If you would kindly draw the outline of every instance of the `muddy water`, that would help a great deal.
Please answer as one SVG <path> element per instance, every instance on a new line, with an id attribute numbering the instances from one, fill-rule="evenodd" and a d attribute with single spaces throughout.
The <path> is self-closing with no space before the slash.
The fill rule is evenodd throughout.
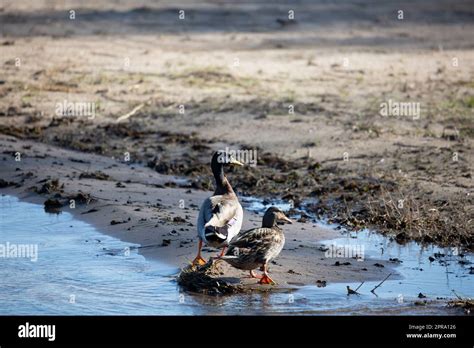
<path id="1" fill-rule="evenodd" d="M 378 297 L 369 291 L 377 282 L 366 283 L 359 289 L 360 295 L 346 296 L 346 285 L 356 288 L 358 284 L 330 284 L 323 288 L 308 286 L 289 293 L 257 294 L 215 298 L 180 293 L 175 281 L 177 269 L 153 260 L 146 259 L 136 251 L 138 246 L 102 234 L 90 225 L 77 220 L 67 212 L 55 215 L 45 213 L 42 206 L 23 202 L 12 196 L 0 196 L 0 244 L 11 248 L 23 245 L 32 246 L 30 254 L 15 255 L 11 252 L 0 258 L 0 315 L 25 315 L 48 314 L 78 315 L 87 314 L 185 315 L 208 314 L 426 314 L 459 314 L 457 310 L 447 309 L 443 300 L 436 300 L 436 297 L 454 297 L 451 289 L 464 296 L 474 296 L 473 276 L 469 274 L 471 255 L 453 255 L 453 250 L 441 250 L 434 248 L 422 249 L 415 244 L 399 246 L 378 235 L 365 232 L 352 236 L 343 236 L 338 240 L 325 242 L 326 245 L 346 245 L 352 243 L 365 244 L 365 257 L 399 258 L 404 261 L 398 268 L 404 279 L 387 281 L 376 292 Z M 422 307 L 414 305 L 419 291 L 427 295 L 430 302 Z M 261 209 L 265 207 L 263 202 L 245 202 L 250 208 Z M 435 253 L 446 253 L 431 262 L 427 258 Z M 38 251 L 37 258 L 32 256 L 35 245 Z"/>

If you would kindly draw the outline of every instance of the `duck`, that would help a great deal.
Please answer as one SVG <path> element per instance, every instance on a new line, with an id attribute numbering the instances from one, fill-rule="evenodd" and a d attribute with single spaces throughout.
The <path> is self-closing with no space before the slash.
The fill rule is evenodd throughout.
<path id="1" fill-rule="evenodd" d="M 285 243 L 285 236 L 282 229 L 278 226 L 277 222 L 284 222 L 293 223 L 279 208 L 273 206 L 268 208 L 264 214 L 261 227 L 248 230 L 237 235 L 229 244 L 227 252 L 220 258 L 236 268 L 243 270 L 250 270 L 250 278 L 260 278 L 259 284 L 275 284 L 268 273 L 268 263 L 279 255 L 282 250 Z M 259 276 L 254 273 L 254 270 L 260 267 L 264 274 Z"/>
<path id="2" fill-rule="evenodd" d="M 211 168 L 215 181 L 215 190 L 212 196 L 207 198 L 201 205 L 197 222 L 198 240 L 198 253 L 191 265 L 203 265 L 207 263 L 201 254 L 202 248 L 204 244 L 208 245 L 215 248 L 223 248 L 218 257 L 223 256 L 229 243 L 240 231 L 243 220 L 243 210 L 238 198 L 224 173 L 224 168 L 230 165 L 243 166 L 243 163 L 236 160 L 234 156 L 224 151 L 216 151 L 211 158 Z"/>

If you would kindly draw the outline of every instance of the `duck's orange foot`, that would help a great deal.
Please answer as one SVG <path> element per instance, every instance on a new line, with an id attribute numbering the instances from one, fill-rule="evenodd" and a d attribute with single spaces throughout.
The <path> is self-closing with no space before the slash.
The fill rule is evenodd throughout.
<path id="1" fill-rule="evenodd" d="M 206 264 L 207 263 L 205 259 L 203 259 L 200 255 L 198 256 L 193 260 L 192 265 L 195 266 L 201 266 Z"/>
<path id="2" fill-rule="evenodd" d="M 261 279 L 260 278 L 259 284 L 266 285 L 275 285 L 275 283 L 268 275 L 264 274 Z"/>

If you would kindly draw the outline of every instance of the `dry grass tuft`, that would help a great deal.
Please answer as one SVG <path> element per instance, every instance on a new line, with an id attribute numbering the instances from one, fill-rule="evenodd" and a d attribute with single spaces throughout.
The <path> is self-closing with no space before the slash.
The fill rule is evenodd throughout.
<path id="1" fill-rule="evenodd" d="M 441 206 L 427 206 L 423 201 L 403 192 L 393 193 L 387 192 L 382 189 L 380 195 L 380 199 L 375 202 L 371 201 L 367 201 L 366 205 L 370 212 L 368 220 L 368 223 L 388 231 L 399 231 L 396 235 L 396 240 L 401 243 L 411 240 L 448 246 L 463 245 L 468 248 L 472 248 L 472 236 L 466 228 L 471 222 L 469 215 L 464 210 L 456 209 L 442 209 L 450 205 L 459 207 L 463 206 L 462 202 L 455 202 L 447 201 Z"/>
<path id="2" fill-rule="evenodd" d="M 449 301 L 448 304 L 449 307 L 459 308 L 463 309 L 466 314 L 470 314 L 474 308 L 474 300 L 470 299 L 457 299 L 455 300 Z"/>

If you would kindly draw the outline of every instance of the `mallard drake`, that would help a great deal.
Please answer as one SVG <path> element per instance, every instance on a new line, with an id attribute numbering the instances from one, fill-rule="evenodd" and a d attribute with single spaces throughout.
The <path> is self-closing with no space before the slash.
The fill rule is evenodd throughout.
<path id="1" fill-rule="evenodd" d="M 293 223 L 281 210 L 275 207 L 269 207 L 263 216 L 262 227 L 249 230 L 241 233 L 230 242 L 227 253 L 221 258 L 236 268 L 244 270 L 250 270 L 250 276 L 253 278 L 260 278 L 259 284 L 274 284 L 274 282 L 269 276 L 267 272 L 267 266 L 270 261 L 279 255 L 285 243 L 285 237 L 283 231 L 277 224 L 278 221 Z M 263 270 L 263 276 L 256 276 L 253 271 L 259 267 Z"/>
<path id="2" fill-rule="evenodd" d="M 216 187 L 213 195 L 205 200 L 202 205 L 199 212 L 197 225 L 199 241 L 198 249 L 198 253 L 192 265 L 202 265 L 207 262 L 201 257 L 201 250 L 204 243 L 213 247 L 219 248 L 223 248 L 220 256 L 224 255 L 227 246 L 231 239 L 235 237 L 239 232 L 241 228 L 243 220 L 243 209 L 237 197 L 224 173 L 224 167 L 228 165 L 244 165 L 232 156 L 225 152 L 220 151 L 213 154 L 211 161 L 211 167 L 216 183 Z"/>

